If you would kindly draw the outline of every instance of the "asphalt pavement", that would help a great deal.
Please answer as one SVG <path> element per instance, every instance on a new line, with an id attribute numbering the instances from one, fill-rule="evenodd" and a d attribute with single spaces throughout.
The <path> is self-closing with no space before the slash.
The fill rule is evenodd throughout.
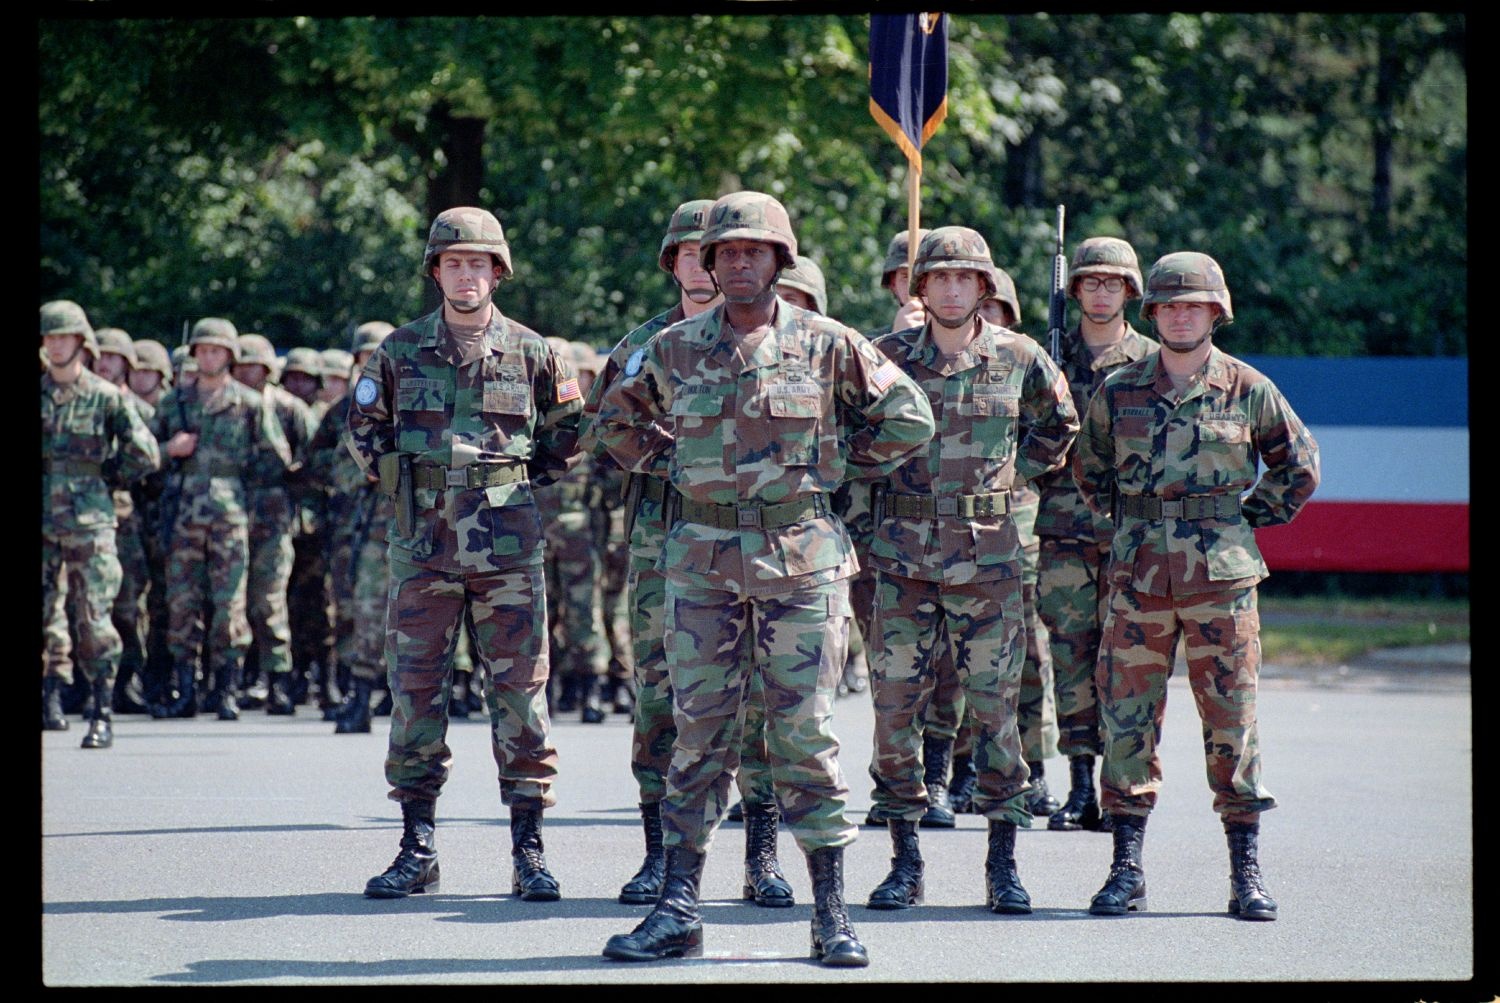
<path id="1" fill-rule="evenodd" d="M 396 901 L 365 899 L 360 890 L 395 855 L 401 824 L 382 780 L 387 718 L 368 736 L 339 736 L 305 707 L 291 720 L 248 711 L 238 723 L 117 716 L 114 750 L 81 751 L 82 726 L 41 736 L 41 981 L 50 986 L 904 982 L 1210 983 L 1223 993 L 1267 983 L 1359 983 L 1363 995 L 1404 999 L 1489 999 L 1490 959 L 1477 955 L 1474 926 L 1473 737 L 1468 648 L 1325 670 L 1264 669 L 1259 721 L 1266 782 L 1281 805 L 1263 819 L 1261 861 L 1281 918 L 1270 924 L 1228 917 L 1228 852 L 1205 785 L 1201 734 L 1183 672 L 1171 680 L 1163 745 L 1165 786 L 1144 841 L 1151 911 L 1118 919 L 1091 918 L 1086 907 L 1108 872 L 1112 842 L 1107 834 L 1049 832 L 1041 820 L 1018 838 L 1018 867 L 1036 908 L 1030 917 L 999 917 L 983 909 L 985 821 L 961 815 L 957 830 L 922 830 L 927 904 L 905 912 L 874 912 L 862 904 L 889 867 L 886 832 L 865 828 L 846 854 L 847 891 L 855 928 L 872 955 L 869 969 L 824 970 L 807 958 L 811 884 L 790 833 L 780 835 L 780 856 L 798 902 L 792 909 L 765 910 L 739 900 L 743 827 L 726 823 L 716 835 L 703 883 L 706 952 L 702 959 L 643 964 L 608 962 L 599 953 L 609 935 L 630 930 L 648 910 L 614 900 L 643 856 L 625 717 L 590 726 L 566 716 L 553 723 L 562 774 L 544 829 L 548 861 L 564 892 L 557 903 L 522 903 L 509 896 L 509 838 L 484 722 L 453 723 L 454 772 L 438 808 L 439 892 Z M 839 699 L 834 718 L 855 821 L 868 809 L 872 712 L 867 694 Z M 1066 759 L 1045 764 L 1059 800 L 1067 794 Z"/>

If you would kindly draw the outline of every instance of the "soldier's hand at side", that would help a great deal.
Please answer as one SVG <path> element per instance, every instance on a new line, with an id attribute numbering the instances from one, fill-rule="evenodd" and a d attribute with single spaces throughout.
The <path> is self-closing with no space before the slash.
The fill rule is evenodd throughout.
<path id="1" fill-rule="evenodd" d="M 925 308 L 921 300 L 914 297 L 906 302 L 897 312 L 893 321 L 892 330 L 897 331 L 924 325 L 926 320 Z"/>
<path id="2" fill-rule="evenodd" d="M 184 431 L 179 431 L 166 443 L 165 451 L 168 456 L 174 458 L 183 458 L 190 457 L 195 450 L 198 439 L 197 434 Z"/>

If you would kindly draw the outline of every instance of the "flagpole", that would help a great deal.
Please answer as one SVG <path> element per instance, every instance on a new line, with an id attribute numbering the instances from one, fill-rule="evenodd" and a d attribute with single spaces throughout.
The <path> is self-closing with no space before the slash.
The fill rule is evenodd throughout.
<path id="1" fill-rule="evenodd" d="M 920 159 L 908 162 L 908 248 L 907 261 L 909 282 L 918 249 L 918 240 L 917 236 L 920 226 Z"/>

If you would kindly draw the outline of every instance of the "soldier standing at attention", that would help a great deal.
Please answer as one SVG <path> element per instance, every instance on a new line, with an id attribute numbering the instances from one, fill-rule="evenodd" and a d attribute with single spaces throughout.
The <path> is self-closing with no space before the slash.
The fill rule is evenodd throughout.
<path id="1" fill-rule="evenodd" d="M 1095 760 L 1102 750 L 1094 671 L 1108 604 L 1107 564 L 1114 524 L 1109 513 L 1092 513 L 1081 497 L 1068 469 L 1041 477 L 1037 482 L 1042 498 L 1035 529 L 1042 542 L 1038 560 L 1038 611 L 1046 627 L 1052 661 L 1059 733 L 1059 751 L 1070 760 L 1071 790 L 1064 804 L 1047 821 L 1053 831 L 1103 830 L 1109 821 L 1100 811 L 1093 778 Z M 1159 351 L 1158 343 L 1136 331 L 1123 316 L 1127 301 L 1142 297 L 1143 285 L 1135 251 L 1129 243 L 1116 237 L 1091 237 L 1078 244 L 1071 263 L 1067 291 L 1081 309 L 1078 325 L 1063 334 L 1058 364 L 1067 379 L 1075 405 L 1083 415 L 1094 392 L 1114 370 Z"/>
<path id="2" fill-rule="evenodd" d="M 171 659 L 165 640 L 168 627 L 165 576 L 165 556 L 161 544 L 159 498 L 163 473 L 159 471 L 144 479 L 134 493 L 135 504 L 142 521 L 142 539 L 148 568 L 149 584 L 146 592 L 147 618 L 145 665 L 141 673 L 143 684 L 143 700 L 148 710 L 161 702 L 161 689 L 171 676 Z M 129 375 L 130 388 L 155 409 L 172 383 L 173 370 L 169 351 L 159 342 L 147 338 L 134 341 L 137 365 Z"/>
<path id="3" fill-rule="evenodd" d="M 913 291 L 925 301 L 927 323 L 877 339 L 876 346 L 923 388 L 935 414 L 937 433 L 926 451 L 904 463 L 877 486 L 872 560 L 879 572 L 875 623 L 880 641 L 871 671 L 876 723 L 871 775 L 875 782 L 874 807 L 888 819 L 895 854 L 889 876 L 870 895 L 871 908 L 898 909 L 921 903 L 923 868 L 916 827 L 929 806 L 923 771 L 921 724 L 946 666 L 937 655 L 946 648 L 977 728 L 975 809 L 990 820 L 985 868 L 988 907 L 996 913 L 1030 914 L 1031 903 L 1015 869 L 1016 827 L 1029 825 L 1027 767 L 1023 759 L 1017 711 L 1025 649 L 1022 592 L 1023 551 L 1010 509 L 1012 483 L 1061 466 L 1079 425 L 1060 374 L 1043 351 L 1031 340 L 977 318 L 980 301 L 996 290 L 990 253 L 981 235 L 966 227 L 938 227 L 920 243 L 913 271 Z"/>
<path id="4" fill-rule="evenodd" d="M 1147 907 L 1141 850 L 1146 822 L 1163 780 L 1158 750 L 1172 661 L 1179 638 L 1185 638 L 1189 682 L 1202 723 L 1208 781 L 1227 836 L 1231 866 L 1230 913 L 1246 920 L 1275 920 L 1278 907 L 1264 887 L 1258 865 L 1259 814 L 1276 806 L 1262 779 L 1255 704 L 1261 655 L 1256 584 L 1268 575 L 1253 530 L 1291 521 L 1319 484 L 1317 444 L 1269 379 L 1213 346 L 1213 332 L 1234 317 L 1222 268 L 1205 253 L 1175 252 L 1157 260 L 1147 278 L 1142 318 L 1155 323 L 1162 350 L 1116 370 L 1092 396 L 1072 464 L 1077 486 L 1090 509 L 1116 519 L 1109 572 L 1111 593 L 1096 672 L 1103 729 L 1102 803 L 1113 824 L 1114 858 L 1108 879 L 1089 907 L 1095 915 L 1118 915 Z"/>
<path id="5" fill-rule="evenodd" d="M 660 897 L 665 871 L 661 807 L 677 734 L 664 646 L 666 575 L 657 567 L 667 530 L 666 499 L 676 497 L 676 490 L 663 476 L 629 472 L 625 494 L 631 554 L 628 584 L 637 697 L 631 751 L 631 769 L 638 786 L 647 854 L 638 872 L 620 889 L 620 903 L 654 905 Z M 604 390 L 623 375 L 635 376 L 645 356 L 644 347 L 659 331 L 682 320 L 697 317 L 722 303 L 722 297 L 700 259 L 700 242 L 712 199 L 683 202 L 673 213 L 659 249 L 658 264 L 679 289 L 679 302 L 626 335 L 612 350 L 585 406 L 585 428 L 580 440 L 600 465 L 618 466 L 599 441 L 596 418 Z M 750 805 L 745 833 L 745 872 L 741 895 L 759 906 L 775 908 L 794 905 L 793 890 L 779 867 L 777 848 L 780 813 L 774 794 L 762 731 L 752 728 L 754 739 L 740 742 L 739 768 L 734 777 L 744 804 Z"/>
<path id="6" fill-rule="evenodd" d="M 297 503 L 291 486 L 283 480 L 250 488 L 247 499 L 250 507 L 247 612 L 260 672 L 265 674 L 269 683 L 266 712 L 272 715 L 292 715 L 295 711 L 291 690 L 291 649 L 288 591 L 294 557 L 292 537 Z M 298 398 L 268 380 L 275 366 L 275 351 L 269 340 L 261 334 L 242 333 L 238 336 L 240 355 L 233 368 L 234 378 L 261 397 L 264 406 L 275 414 L 296 463 L 305 465 L 308 445 L 315 430 L 311 409 Z"/>
<path id="7" fill-rule="evenodd" d="M 43 436 L 42 539 L 43 544 L 42 605 L 44 628 L 60 606 L 63 587 L 78 597 L 78 662 L 93 691 L 89 727 L 81 748 L 111 748 L 113 688 L 122 649 L 121 640 L 111 620 L 111 609 L 122 580 L 115 539 L 116 513 L 110 485 L 127 486 L 157 469 L 160 461 L 157 445 L 137 413 L 116 387 L 83 367 L 82 352 L 95 335 L 82 309 L 73 301 L 59 300 L 41 306 L 40 335 L 48 369 L 40 376 L 40 411 Z M 62 730 L 68 726 L 60 710 L 58 689 L 66 680 L 50 674 L 43 679 L 43 729 Z M 66 627 L 61 630 L 61 646 L 68 648 Z M 61 662 L 68 662 L 67 650 L 61 651 Z"/>
<path id="8" fill-rule="evenodd" d="M 606 389 L 597 420 L 599 437 L 624 468 L 667 477 L 679 493 L 658 567 L 666 573 L 665 646 L 677 730 L 663 811 L 667 878 L 655 909 L 629 934 L 611 937 L 603 954 L 618 960 L 646 961 L 702 953 L 699 887 L 708 846 L 727 805 L 748 700 L 758 678 L 765 704 L 766 734 L 777 800 L 807 859 L 813 887 L 812 950 L 825 966 L 867 966 L 869 955 L 854 935 L 843 899 L 843 851 L 858 831 L 844 818 L 847 793 L 830 724 L 834 695 L 844 664 L 850 614 L 847 581 L 857 568 L 847 533 L 829 506 L 829 494 L 845 477 L 884 475 L 932 436 L 932 415 L 920 390 L 855 331 L 781 301 L 774 293 L 778 273 L 795 263 L 797 244 L 783 205 L 761 192 L 736 192 L 713 203 L 700 244 L 703 261 L 726 302 L 662 332 L 631 356 L 623 377 Z"/>
<path id="9" fill-rule="evenodd" d="M 151 427 L 165 455 L 179 462 L 167 473 L 165 490 L 176 496 L 162 507 L 172 510 L 166 572 L 169 609 L 169 643 L 175 670 L 176 698 L 153 712 L 156 717 L 191 717 L 197 712 L 195 677 L 206 648 L 214 688 L 208 706 L 223 720 L 238 720 L 237 690 L 245 652 L 252 639 L 247 614 L 250 510 L 255 491 L 281 485 L 294 462 L 280 423 L 259 394 L 230 377 L 232 364 L 239 358 L 238 331 L 227 319 L 208 317 L 194 324 L 188 347 L 197 365 L 197 382 L 172 389 L 158 408 Z"/>
<path id="10" fill-rule="evenodd" d="M 504 316 L 491 302 L 495 288 L 512 270 L 510 251 L 498 220 L 484 209 L 461 207 L 442 211 L 431 225 L 422 268 L 442 292 L 442 308 L 389 334 L 361 370 L 349 413 L 350 449 L 363 471 L 395 497 L 396 516 L 387 540 L 391 580 L 386 618 L 386 659 L 393 703 L 386 772 L 391 798 L 401 804 L 404 830 L 398 855 L 387 870 L 366 883 L 367 897 L 398 898 L 437 887 L 439 871 L 434 839 L 436 801 L 450 772 L 451 754 L 446 742 L 456 640 L 467 629 L 473 661 L 483 673 L 502 802 L 510 807 L 514 894 L 529 902 L 559 899 L 559 884 L 546 868 L 541 830 L 543 810 L 556 802 L 552 787 L 557 771 L 546 705 L 548 670 L 542 529 L 532 490 L 560 478 L 576 448 L 577 422 L 582 403 L 577 380 L 539 334 Z"/>

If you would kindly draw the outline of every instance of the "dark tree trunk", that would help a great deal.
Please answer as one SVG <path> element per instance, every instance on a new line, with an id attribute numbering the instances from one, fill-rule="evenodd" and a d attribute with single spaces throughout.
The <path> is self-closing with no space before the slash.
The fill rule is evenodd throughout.
<path id="1" fill-rule="evenodd" d="M 493 210 L 491 206 L 481 206 L 479 194 L 484 174 L 483 144 L 486 123 L 484 119 L 454 116 L 446 105 L 439 105 L 431 112 L 430 127 L 433 131 L 435 154 L 441 153 L 441 165 L 428 177 L 426 209 L 428 223 L 444 210 L 458 206 L 477 206 Z M 434 284 L 427 282 L 424 291 L 424 309 L 429 311 L 439 306 L 440 298 Z"/>

